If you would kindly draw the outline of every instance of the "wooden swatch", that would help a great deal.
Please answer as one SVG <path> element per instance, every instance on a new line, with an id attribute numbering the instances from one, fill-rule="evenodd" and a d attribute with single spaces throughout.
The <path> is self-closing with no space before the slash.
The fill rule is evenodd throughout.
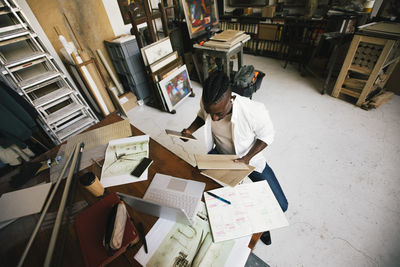
<path id="1" fill-rule="evenodd" d="M 200 169 L 211 169 L 244 170 L 248 170 L 249 168 L 248 164 L 242 163 L 237 163 L 233 161 L 239 157 L 236 155 L 209 155 L 211 154 L 204 155 L 200 155 L 196 154 L 194 156 L 196 160 L 197 166 Z"/>
<path id="2" fill-rule="evenodd" d="M 255 167 L 251 166 L 247 166 L 250 168 L 247 170 L 205 170 L 200 173 L 210 178 L 223 185 L 224 186 L 228 185 L 232 187 L 236 186 L 239 183 L 255 169 Z"/>

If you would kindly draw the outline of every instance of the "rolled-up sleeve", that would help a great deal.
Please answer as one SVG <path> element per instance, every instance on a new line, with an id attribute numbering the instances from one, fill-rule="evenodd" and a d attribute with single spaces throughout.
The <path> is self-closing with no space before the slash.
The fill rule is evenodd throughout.
<path id="1" fill-rule="evenodd" d="M 253 104 L 251 115 L 252 126 L 251 126 L 255 134 L 257 139 L 259 139 L 269 145 L 274 141 L 275 130 L 274 129 L 273 124 L 268 111 L 265 107 L 264 104 L 258 103 L 254 105 Z"/>
<path id="2" fill-rule="evenodd" d="M 205 110 L 204 107 L 204 106 L 202 101 L 200 101 L 200 109 L 197 114 L 197 117 L 198 115 L 201 119 L 202 118 L 205 122 L 208 114 Z"/>

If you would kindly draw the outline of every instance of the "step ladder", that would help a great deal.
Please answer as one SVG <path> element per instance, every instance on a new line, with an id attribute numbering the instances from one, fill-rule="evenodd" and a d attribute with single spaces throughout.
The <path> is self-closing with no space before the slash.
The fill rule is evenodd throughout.
<path id="1" fill-rule="evenodd" d="M 55 144 L 60 144 L 71 136 L 77 134 L 99 121 L 83 97 L 59 67 L 29 23 L 19 6 L 15 2 L 8 0 L 0 0 L 0 61 L 1 73 L 4 79 L 10 83 L 19 94 L 35 107 L 39 114 L 39 123 Z"/>

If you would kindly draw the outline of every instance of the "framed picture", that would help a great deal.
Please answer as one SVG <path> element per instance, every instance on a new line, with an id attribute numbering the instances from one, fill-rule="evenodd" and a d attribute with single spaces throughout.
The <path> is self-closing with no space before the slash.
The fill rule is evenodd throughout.
<path id="1" fill-rule="evenodd" d="M 169 37 L 167 37 L 160 40 L 145 47 L 141 48 L 141 51 L 144 63 L 146 66 L 150 65 L 168 55 L 172 53 L 174 51 L 173 50 Z"/>
<path id="2" fill-rule="evenodd" d="M 145 16 L 145 10 L 144 8 L 145 2 L 143 2 L 148 0 L 117 0 L 123 20 L 124 24 L 126 25 L 131 23 L 129 15 L 128 11 L 129 12 L 130 11 L 134 12 L 135 19 L 136 18 L 140 18 Z"/>
<path id="3" fill-rule="evenodd" d="M 159 82 L 159 85 L 167 106 L 170 111 L 174 110 L 179 104 L 191 94 L 191 85 L 188 73 L 185 64 L 173 72 L 167 77 Z"/>
<path id="4" fill-rule="evenodd" d="M 152 64 L 150 64 L 150 69 L 153 73 L 157 71 L 175 60 L 178 58 L 178 54 L 175 50 L 173 53 L 169 54 L 166 56 L 157 61 Z"/>
<path id="5" fill-rule="evenodd" d="M 214 26 L 218 24 L 218 14 L 216 0 L 181 0 L 183 8 L 190 38 L 194 38 L 206 33 L 208 31 Z"/>

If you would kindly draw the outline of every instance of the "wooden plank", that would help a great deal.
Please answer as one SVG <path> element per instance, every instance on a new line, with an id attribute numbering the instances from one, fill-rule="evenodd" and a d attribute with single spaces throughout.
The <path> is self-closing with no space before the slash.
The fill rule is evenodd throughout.
<path id="1" fill-rule="evenodd" d="M 364 80 L 351 78 L 346 78 L 343 84 L 346 88 L 350 88 L 359 89 L 361 90 L 365 85 L 365 83 L 368 81 Z"/>
<path id="2" fill-rule="evenodd" d="M 361 40 L 359 41 L 363 42 L 370 43 L 378 45 L 385 45 L 386 43 L 386 39 L 376 37 L 366 36 L 361 36 Z"/>
<path id="3" fill-rule="evenodd" d="M 361 95 L 359 94 L 361 93 L 353 91 L 345 88 L 341 88 L 341 89 L 340 93 L 344 94 L 357 98 Z"/>
<path id="4" fill-rule="evenodd" d="M 391 76 L 391 75 L 396 67 L 399 61 L 400 61 L 400 57 L 398 57 L 396 61 L 392 62 L 390 66 L 388 68 L 386 72 L 386 77 L 381 84 L 380 83 L 381 88 L 385 88 L 386 84 Z"/>
<path id="5" fill-rule="evenodd" d="M 349 70 L 362 74 L 366 75 L 370 75 L 372 71 L 372 70 L 368 68 L 363 66 L 351 65 L 349 69 Z"/>
<path id="6" fill-rule="evenodd" d="M 376 108 L 390 100 L 394 94 L 393 92 L 385 92 L 383 93 L 378 95 L 372 98 L 369 104 L 371 107 Z"/>
<path id="7" fill-rule="evenodd" d="M 365 101 L 366 98 L 371 91 L 372 86 L 376 79 L 381 69 L 381 68 L 389 55 L 391 50 L 396 42 L 393 40 L 387 40 L 387 42 L 371 74 L 359 98 L 356 104 L 357 106 L 361 106 Z"/>
<path id="8" fill-rule="evenodd" d="M 360 35 L 355 35 L 353 38 L 346 57 L 339 75 L 336 81 L 332 94 L 333 97 L 338 97 L 349 68 L 350 67 L 354 57 L 355 53 L 360 41 L 361 37 Z"/>

